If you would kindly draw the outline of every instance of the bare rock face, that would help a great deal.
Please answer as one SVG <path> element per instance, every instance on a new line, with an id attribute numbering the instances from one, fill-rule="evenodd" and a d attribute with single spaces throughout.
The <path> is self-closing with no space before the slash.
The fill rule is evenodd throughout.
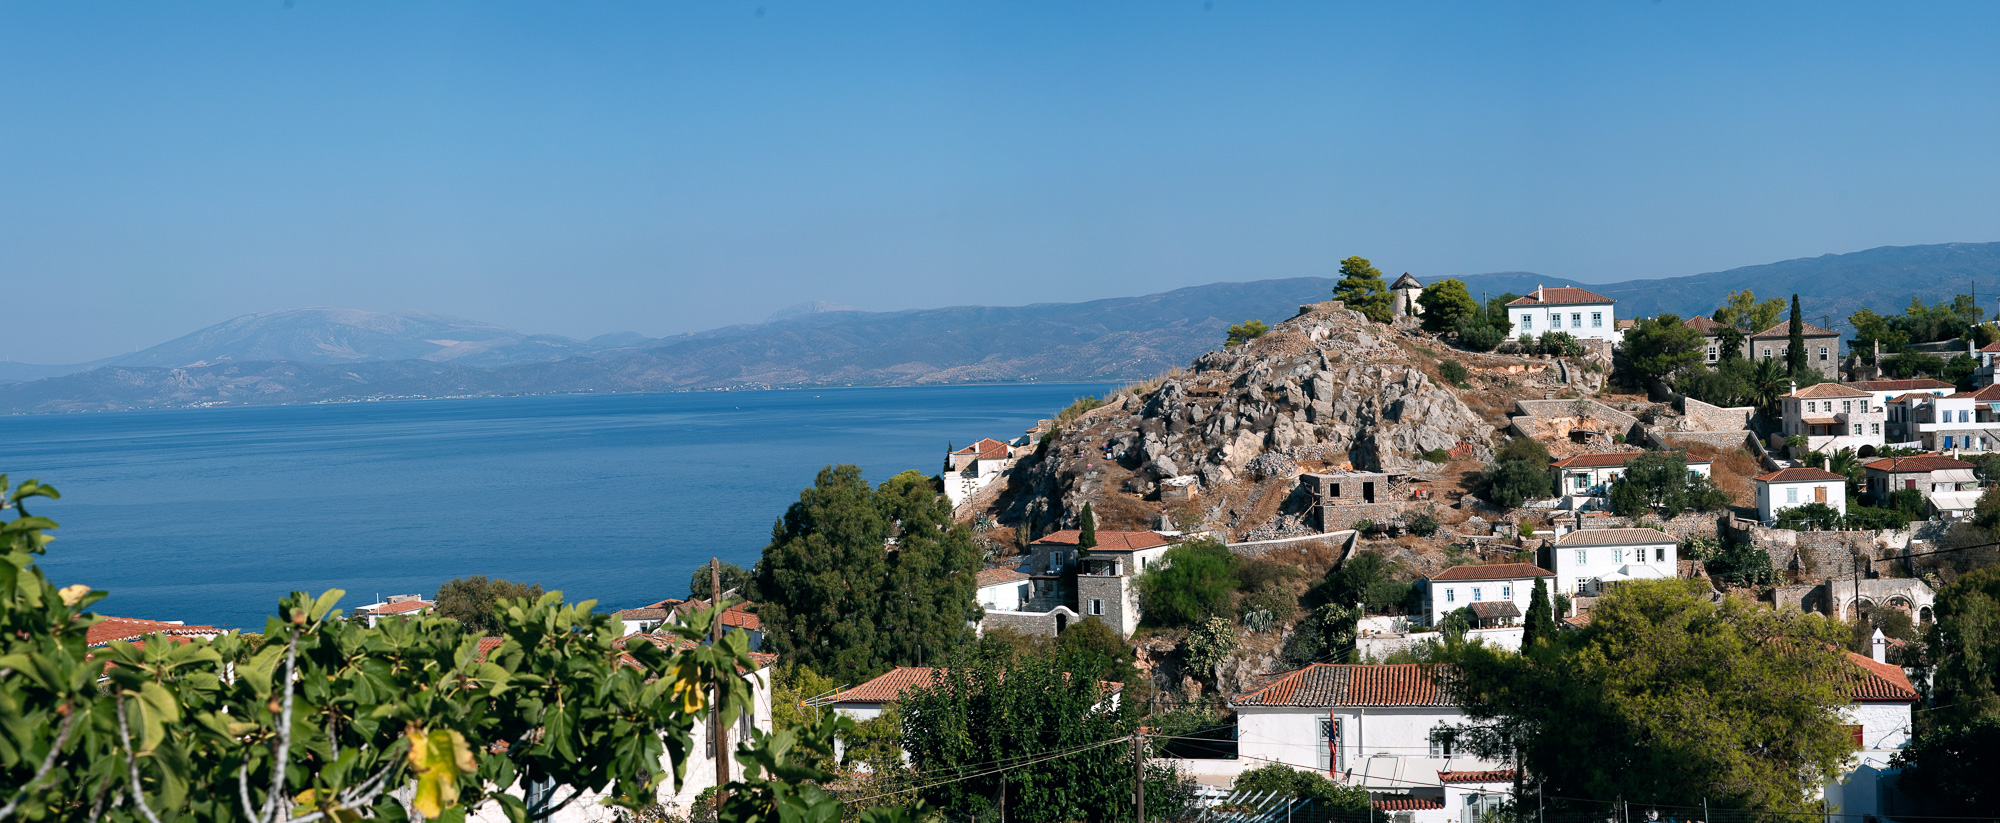
<path id="1" fill-rule="evenodd" d="M 1291 471 L 1298 459 L 1362 470 L 1406 471 L 1430 467 L 1421 457 L 1426 451 L 1461 449 L 1483 459 L 1492 456 L 1492 429 L 1447 386 L 1431 380 L 1389 336 L 1391 332 L 1336 302 L 1308 306 L 1261 338 L 1234 349 L 1208 352 L 1195 360 L 1191 371 L 1168 377 L 1152 390 L 1125 397 L 1083 416 L 1047 443 L 1040 457 L 1016 470 L 1001 517 L 1044 527 L 1072 526 L 1084 502 L 1101 499 L 1107 477 L 1121 480 L 1121 491 L 1143 495 L 1168 476 L 1196 475 L 1203 489 L 1254 481 Z M 1112 461 L 1102 455 L 1107 443 L 1113 448 Z"/>

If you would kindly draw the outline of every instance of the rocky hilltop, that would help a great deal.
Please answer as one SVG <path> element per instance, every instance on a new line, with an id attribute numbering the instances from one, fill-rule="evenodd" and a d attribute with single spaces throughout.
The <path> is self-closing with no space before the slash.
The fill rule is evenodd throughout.
<path id="1" fill-rule="evenodd" d="M 1245 535 L 1297 514 L 1303 506 L 1291 481 L 1302 471 L 1351 469 L 1417 475 L 1435 472 L 1439 464 L 1423 457 L 1444 451 L 1457 458 L 1483 461 L 1491 456 L 1495 426 L 1434 375 L 1434 363 L 1407 348 L 1412 342 L 1335 301 L 1307 306 L 1263 336 L 1237 348 L 1206 353 L 1189 368 L 1119 392 L 1104 406 L 1085 413 L 1047 436 L 1036 457 L 1018 467 L 996 505 L 1000 521 L 1024 525 L 1036 533 L 1074 525 L 1086 501 L 1110 527 L 1153 528 L 1165 508 L 1157 497 L 1164 481 L 1196 484 L 1205 524 Z"/>

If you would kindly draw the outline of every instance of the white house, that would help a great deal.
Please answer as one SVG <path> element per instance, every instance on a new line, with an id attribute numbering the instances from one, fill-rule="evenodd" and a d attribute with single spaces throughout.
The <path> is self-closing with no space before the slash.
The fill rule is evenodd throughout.
<path id="1" fill-rule="evenodd" d="M 1965 516 L 1973 510 L 1981 493 L 1974 464 L 1936 455 L 1918 455 L 1909 457 L 1880 458 L 1864 463 L 1866 493 L 1877 506 L 1887 507 L 1893 504 L 1892 494 L 1909 489 L 1921 493 L 1931 509 L 1942 515 L 1955 518 Z"/>
<path id="2" fill-rule="evenodd" d="M 1900 770 L 1891 767 L 1891 759 L 1908 745 L 1911 734 L 1913 705 L 1920 697 L 1902 669 L 1885 661 L 1886 642 L 1879 630 L 1875 631 L 1872 657 L 1847 652 L 1852 687 L 1848 704 L 1841 708 L 1857 749 L 1838 782 L 1825 786 L 1822 793 L 1827 803 L 1849 818 L 1885 816 L 1918 811 L 1917 807 L 1894 789 Z"/>
<path id="3" fill-rule="evenodd" d="M 1485 564 L 1449 567 L 1428 578 L 1425 589 L 1425 612 L 1432 625 L 1438 625 L 1445 615 L 1457 609 L 1488 603 L 1484 608 L 1501 608 L 1489 618 L 1502 622 L 1510 616 L 1516 620 L 1526 613 L 1531 600 L 1535 580 L 1555 577 L 1551 572 L 1530 564 L 1520 563 Z M 1487 616 L 1482 614 L 1482 626 Z"/>
<path id="4" fill-rule="evenodd" d="M 1392 312 L 1394 316 L 1419 317 L 1422 313 L 1422 305 L 1416 301 L 1423 289 L 1423 285 L 1410 274 L 1406 272 L 1390 285 L 1392 297 Z"/>
<path id="5" fill-rule="evenodd" d="M 1806 436 L 1809 450 L 1829 453 L 1844 448 L 1860 449 L 1864 447 L 1881 448 L 1886 442 L 1884 438 L 1887 409 L 1873 394 L 1836 383 L 1821 383 L 1793 391 L 1781 398 L 1781 437 L 1773 436 L 1778 441 L 1794 435 Z"/>
<path id="6" fill-rule="evenodd" d="M 967 447 L 949 452 L 947 458 L 948 468 L 943 477 L 946 497 L 951 504 L 956 507 L 1010 469 L 1014 462 L 1014 449 L 1008 444 L 987 437 Z"/>
<path id="7" fill-rule="evenodd" d="M 1507 303 L 1508 318 L 1512 322 L 1510 337 L 1528 334 L 1537 336 L 1547 331 L 1562 331 L 1580 339 L 1587 338 L 1614 341 L 1621 339 L 1614 313 L 1615 300 L 1575 287 L 1539 287 L 1530 295 Z"/>
<path id="8" fill-rule="evenodd" d="M 1928 378 L 1894 379 L 1855 381 L 1843 384 L 1850 388 L 1869 393 L 1877 404 L 1885 405 L 1895 398 L 1913 392 L 1939 396 L 1954 394 L 1957 389 L 1952 384 Z"/>
<path id="9" fill-rule="evenodd" d="M 1663 579 L 1676 577 L 1678 573 L 1678 540 L 1670 534 L 1651 528 L 1578 529 L 1563 535 L 1546 549 L 1548 565 L 1554 569 L 1556 590 L 1564 594 L 1594 596 L 1600 594 L 1602 584 L 1642 579 Z"/>
<path id="10" fill-rule="evenodd" d="M 2000 449 L 2000 384 L 1985 386 L 1975 392 L 1928 398 L 1918 397 L 1903 401 L 1909 409 L 1909 422 L 1903 426 L 1909 438 L 1921 442 L 1924 449 L 1937 452 L 1984 452 Z"/>
<path id="11" fill-rule="evenodd" d="M 1413 812 L 1412 823 L 1459 821 L 1466 793 L 1496 801 L 1498 784 L 1512 783 L 1507 763 L 1476 758 L 1456 747 L 1449 739 L 1432 740 L 1432 732 L 1467 722 L 1463 711 L 1452 704 L 1434 676 L 1449 679 L 1450 670 L 1417 664 L 1317 664 L 1276 675 L 1233 697 L 1229 705 L 1237 714 L 1238 761 L 1250 768 L 1275 762 L 1322 774 L 1340 783 L 1362 786 L 1375 793 L 1378 807 L 1393 812 Z"/>
<path id="12" fill-rule="evenodd" d="M 1846 477 L 1820 468 L 1812 467 L 1793 467 L 1766 474 L 1755 478 L 1756 506 L 1759 518 L 1765 525 L 1775 525 L 1779 511 L 1812 503 L 1821 503 L 1831 507 L 1844 517 L 1846 504 Z"/>
<path id="13" fill-rule="evenodd" d="M 435 603 L 424 599 L 419 595 L 392 595 L 384 601 L 356 607 L 354 611 L 356 616 L 365 617 L 367 625 L 371 627 L 377 626 L 382 617 L 409 617 L 428 612 L 434 608 Z"/>
<path id="14" fill-rule="evenodd" d="M 1607 494 L 1611 483 L 1624 474 L 1626 465 L 1635 457 L 1646 452 L 1585 453 L 1551 463 L 1558 494 L 1564 496 L 1603 496 Z M 1687 459 L 1686 463 L 1690 478 L 1711 476 L 1711 460 Z"/>
<path id="15" fill-rule="evenodd" d="M 977 601 L 984 609 L 1019 611 L 1032 597 L 1031 576 L 1014 568 L 990 568 L 981 570 L 977 577 Z"/>

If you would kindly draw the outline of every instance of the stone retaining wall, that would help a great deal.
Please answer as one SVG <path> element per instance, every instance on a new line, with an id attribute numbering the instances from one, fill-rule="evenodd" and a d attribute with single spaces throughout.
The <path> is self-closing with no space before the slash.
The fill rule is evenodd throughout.
<path id="1" fill-rule="evenodd" d="M 1908 547 L 1912 533 L 1906 530 L 1855 531 L 1798 531 L 1735 521 L 1743 527 L 1733 529 L 1736 539 L 1743 539 L 1769 556 L 1774 570 L 1789 580 L 1810 580 L 1852 574 L 1858 567 L 1865 573 L 1891 572 L 1898 561 L 1893 558 Z"/>
<path id="2" fill-rule="evenodd" d="M 1671 519 L 1663 519 L 1652 517 L 1629 518 L 1615 515 L 1587 516 L 1582 518 L 1581 528 L 1585 530 L 1634 527 L 1639 522 L 1651 523 L 1682 541 L 1695 536 L 1715 538 L 1720 534 L 1722 521 L 1726 515 L 1710 512 L 1688 512 Z M 1562 522 L 1569 519 L 1560 517 L 1557 522 Z"/>
<path id="3" fill-rule="evenodd" d="M 987 609 L 980 625 L 981 631 L 996 628 L 1006 628 L 1031 636 L 1053 637 L 1057 635 L 1057 616 L 1064 617 L 1063 626 L 1074 625 L 1079 619 L 1078 615 L 1066 607 L 1059 607 L 1049 612 L 1022 612 Z"/>
<path id="4" fill-rule="evenodd" d="M 1747 430 L 1727 431 L 1686 431 L 1680 432 L 1655 430 L 1649 433 L 1649 438 L 1662 450 L 1672 450 L 1692 444 L 1700 444 L 1724 450 L 1747 448 L 1755 437 Z"/>
<path id="5" fill-rule="evenodd" d="M 1519 414 L 1537 417 L 1578 417 L 1577 411 L 1584 411 L 1584 416 L 1612 425 L 1615 430 L 1622 431 L 1637 423 L 1637 418 L 1597 401 L 1585 399 L 1553 399 L 1549 400 L 1516 400 L 1516 409 Z"/>
<path id="6" fill-rule="evenodd" d="M 1720 407 L 1683 395 L 1680 399 L 1682 411 L 1688 431 L 1693 432 L 1747 431 L 1755 409 L 1751 407 Z"/>

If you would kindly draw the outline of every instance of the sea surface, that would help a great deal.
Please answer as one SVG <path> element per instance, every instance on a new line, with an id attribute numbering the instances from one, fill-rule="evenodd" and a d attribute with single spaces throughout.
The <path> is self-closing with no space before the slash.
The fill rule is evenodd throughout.
<path id="1" fill-rule="evenodd" d="M 0 417 L 0 472 L 54 484 L 64 497 L 29 509 L 63 524 L 42 565 L 57 586 L 81 582 L 109 592 L 98 613 L 259 630 L 285 593 L 344 588 L 346 609 L 392 594 L 431 593 L 452 577 L 479 574 L 560 589 L 570 600 L 597 599 L 603 608 L 622 608 L 686 594 L 691 573 L 712 556 L 749 568 L 768 542 L 773 523 L 825 465 L 853 463 L 874 483 L 907 469 L 938 474 L 948 441 L 962 447 L 982 437 L 1010 439 L 1083 394 L 1101 394 L 1104 385 L 983 386 L 461 399 Z"/>

